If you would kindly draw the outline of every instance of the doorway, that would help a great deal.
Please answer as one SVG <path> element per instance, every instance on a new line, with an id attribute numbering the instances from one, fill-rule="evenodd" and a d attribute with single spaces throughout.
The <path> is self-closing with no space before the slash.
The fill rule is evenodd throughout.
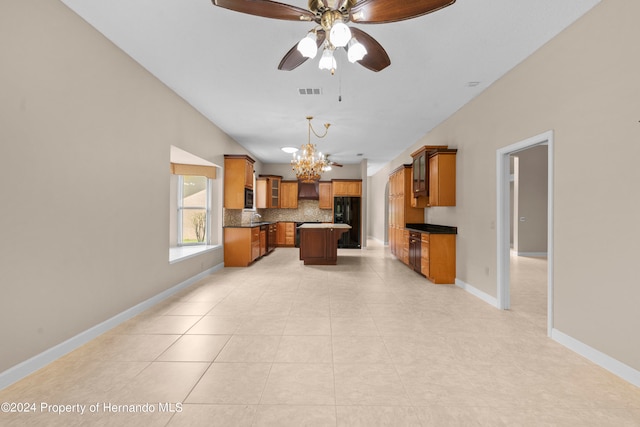
<path id="1" fill-rule="evenodd" d="M 547 225 L 546 229 L 547 281 L 547 333 L 550 337 L 553 326 L 553 194 L 553 132 L 549 131 L 497 150 L 497 292 L 498 308 L 506 310 L 511 307 L 510 289 L 512 229 L 518 226 L 511 221 L 512 216 L 511 197 L 511 159 L 514 154 L 536 147 L 547 147 L 547 196 L 546 219 Z"/>

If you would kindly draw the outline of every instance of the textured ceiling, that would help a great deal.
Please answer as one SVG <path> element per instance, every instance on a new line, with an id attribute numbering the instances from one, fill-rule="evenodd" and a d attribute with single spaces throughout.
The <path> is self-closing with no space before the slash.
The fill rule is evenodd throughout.
<path id="1" fill-rule="evenodd" d="M 322 123 L 332 123 L 327 138 L 312 141 L 335 161 L 351 165 L 367 158 L 369 175 L 373 173 L 448 117 L 595 5 L 600 0 L 459 0 L 451 6 L 428 15 L 397 23 L 356 26 L 375 38 L 386 50 L 392 60 L 389 67 L 377 73 L 348 62 L 344 50 L 337 53 L 338 68 L 334 76 L 317 68 L 319 56 L 292 71 L 278 71 L 277 66 L 284 54 L 314 26 L 310 23 L 273 20 L 234 12 L 214 6 L 207 0 L 61 0 L 219 127 L 265 163 L 288 163 L 290 156 L 279 149 L 284 146 L 299 146 L 307 141 L 307 116 L 314 116 L 315 129 L 322 130 Z M 299 95 L 299 88 L 320 88 L 322 95 Z M 307 1 L 295 0 L 288 3 L 306 9 Z"/>

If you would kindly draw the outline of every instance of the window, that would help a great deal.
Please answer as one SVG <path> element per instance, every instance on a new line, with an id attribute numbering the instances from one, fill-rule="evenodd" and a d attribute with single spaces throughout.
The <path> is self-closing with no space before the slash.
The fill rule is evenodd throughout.
<path id="1" fill-rule="evenodd" d="M 211 213 L 211 188 L 210 179 L 204 176 L 198 176 L 178 175 L 178 198 L 177 205 L 178 213 L 177 217 L 178 221 L 178 238 L 177 240 L 178 246 L 191 245 L 207 245 L 210 243 Z"/>

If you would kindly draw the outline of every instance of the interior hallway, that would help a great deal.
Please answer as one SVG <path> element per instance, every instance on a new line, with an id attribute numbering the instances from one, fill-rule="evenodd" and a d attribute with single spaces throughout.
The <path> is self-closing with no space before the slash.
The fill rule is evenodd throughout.
<path id="1" fill-rule="evenodd" d="M 513 298 L 514 311 L 500 311 L 455 286 L 433 285 L 390 256 L 388 249 L 371 240 L 366 250 L 339 250 L 339 266 L 302 266 L 296 249 L 280 248 L 251 267 L 223 269 L 167 301 L 107 333 L 34 374 L 0 392 L 0 402 L 46 402 L 52 404 L 101 403 L 96 413 L 58 415 L 50 413 L 0 413 L 0 425 L 22 425 L 266 426 L 379 426 L 502 426 L 576 425 L 585 426 L 640 426 L 640 390 L 546 337 L 546 289 L 544 315 L 523 308 L 517 292 Z M 104 410 L 104 404 L 125 405 L 151 403 L 154 413 L 117 413 Z M 161 412 L 159 403 L 182 403 L 181 412 Z"/>

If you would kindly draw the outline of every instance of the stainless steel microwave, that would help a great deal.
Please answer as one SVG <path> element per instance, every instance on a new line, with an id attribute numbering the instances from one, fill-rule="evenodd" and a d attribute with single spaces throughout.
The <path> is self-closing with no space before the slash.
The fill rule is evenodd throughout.
<path id="1" fill-rule="evenodd" d="M 253 189 L 245 188 L 244 203 L 244 207 L 245 209 L 249 209 L 253 208 Z"/>

